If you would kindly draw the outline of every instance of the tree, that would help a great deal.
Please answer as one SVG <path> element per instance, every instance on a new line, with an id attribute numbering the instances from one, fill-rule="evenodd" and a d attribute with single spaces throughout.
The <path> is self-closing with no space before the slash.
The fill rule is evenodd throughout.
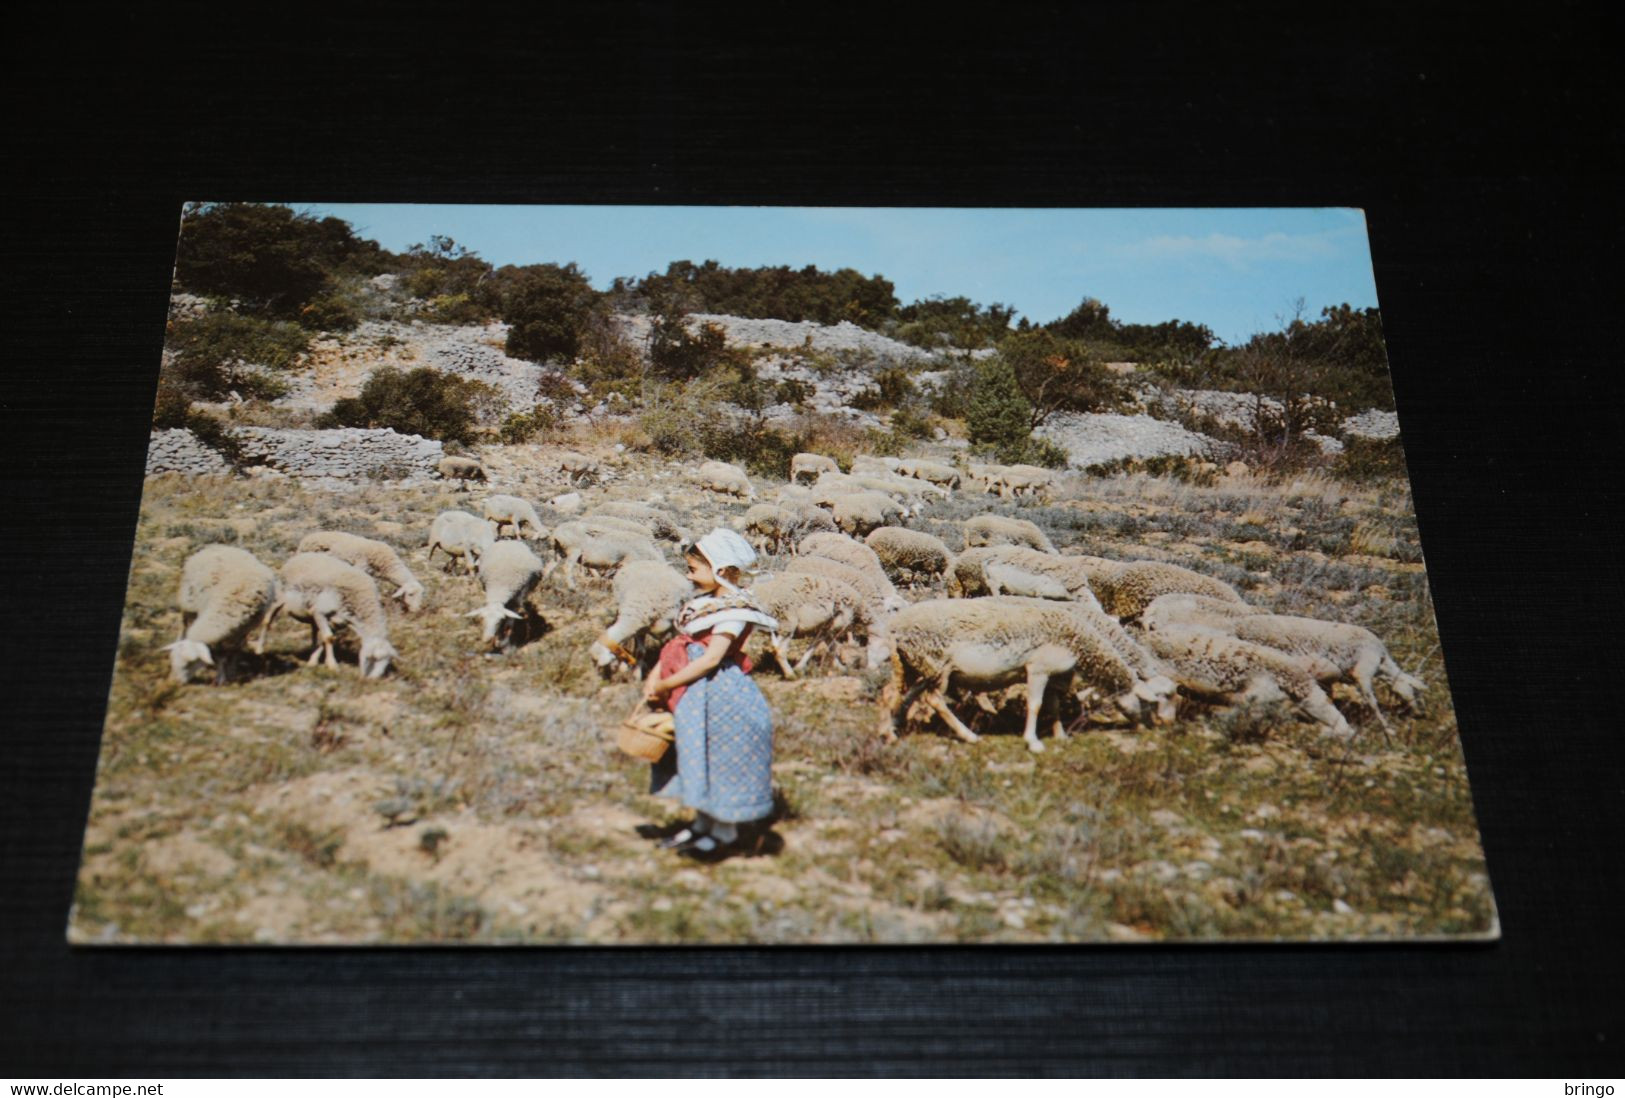
<path id="1" fill-rule="evenodd" d="M 183 221 L 176 262 L 176 281 L 182 288 L 206 296 L 238 299 L 242 311 L 299 320 L 302 308 L 332 292 L 335 273 L 353 267 L 365 268 L 377 266 L 384 254 L 375 242 L 358 240 L 346 222 L 336 218 L 317 219 L 284 206 L 249 203 L 217 203 L 193 207 Z"/>
<path id="2" fill-rule="evenodd" d="M 597 297 L 584 273 L 572 263 L 566 265 L 542 264 L 519 267 L 506 266 L 494 274 L 501 319 L 510 325 L 505 351 L 511 355 L 540 362 L 556 359 L 573 360 L 578 354 L 583 334 L 590 320 Z"/>
<path id="3" fill-rule="evenodd" d="M 422 366 L 407 373 L 388 367 L 373 371 L 357 397 L 340 399 L 317 422 L 318 427 L 390 428 L 400 433 L 463 443 L 474 442 L 478 403 L 485 402 L 492 388 L 482 382 L 467 380 Z"/>
<path id="4" fill-rule="evenodd" d="M 1325 394 L 1333 364 L 1318 347 L 1312 326 L 1303 320 L 1304 303 L 1301 297 L 1294 302 L 1288 315 L 1281 317 L 1279 331 L 1257 334 L 1235 352 L 1232 369 L 1242 388 L 1255 395 L 1253 431 L 1259 443 L 1289 451 L 1309 429 L 1332 429 L 1336 417 Z M 1272 408 L 1266 401 L 1273 400 L 1277 406 Z"/>
<path id="5" fill-rule="evenodd" d="M 1091 411 L 1108 407 L 1121 398 L 1121 385 L 1115 376 L 1093 357 L 1081 342 L 1061 339 L 1043 328 L 1010 334 L 1000 347 L 999 356 L 1009 367 L 1029 410 L 1029 429 L 1040 425 L 1057 411 Z"/>
<path id="6" fill-rule="evenodd" d="M 1117 337 L 1116 324 L 1111 320 L 1109 307 L 1094 297 L 1086 297 L 1068 315 L 1044 326 L 1057 337 L 1074 340 L 1115 341 Z"/>
<path id="7" fill-rule="evenodd" d="M 967 431 L 971 442 L 991 445 L 1002 450 L 1021 445 L 1030 437 L 1032 407 L 1024 396 L 1011 366 L 1000 358 L 990 358 L 978 364 L 967 403 L 966 419 Z"/>

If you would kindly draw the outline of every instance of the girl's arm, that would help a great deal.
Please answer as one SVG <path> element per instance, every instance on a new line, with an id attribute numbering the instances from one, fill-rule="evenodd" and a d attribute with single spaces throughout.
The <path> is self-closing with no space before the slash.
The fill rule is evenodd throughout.
<path id="1" fill-rule="evenodd" d="M 645 697 L 654 699 L 680 686 L 685 686 L 707 675 L 725 659 L 735 638 L 724 633 L 713 633 L 709 638 L 706 650 L 701 656 L 691 661 L 683 668 L 664 678 L 659 677 L 658 668 L 652 672 L 644 691 Z"/>

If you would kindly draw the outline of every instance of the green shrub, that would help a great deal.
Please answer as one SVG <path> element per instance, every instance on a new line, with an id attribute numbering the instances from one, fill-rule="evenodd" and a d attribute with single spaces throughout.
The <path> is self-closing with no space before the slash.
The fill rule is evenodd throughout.
<path id="1" fill-rule="evenodd" d="M 1334 475 L 1346 481 L 1361 482 L 1408 478 L 1403 449 L 1398 436 L 1388 439 L 1369 439 L 1354 437 L 1347 439 L 1343 452 L 1337 456 L 1333 468 Z"/>
<path id="2" fill-rule="evenodd" d="M 794 405 L 801 405 L 808 401 L 813 395 L 815 390 L 813 386 L 797 379 L 787 378 L 777 383 L 774 392 L 775 402 Z"/>
<path id="3" fill-rule="evenodd" d="M 251 203 L 215 203 L 189 208 L 183 221 L 176 262 L 176 282 L 185 289 L 206 296 L 238 300 L 243 311 L 272 317 L 297 318 L 303 307 L 330 293 L 340 275 L 374 274 L 384 270 L 388 256 L 377 243 L 357 238 L 347 223 L 337 218 L 317 219 L 282 206 Z"/>
<path id="4" fill-rule="evenodd" d="M 987 445 L 1001 451 L 1024 447 L 1031 431 L 1031 406 L 1022 393 L 1012 368 L 1000 359 L 988 359 L 978 364 L 966 404 L 965 420 L 971 443 Z"/>
<path id="5" fill-rule="evenodd" d="M 298 363 L 308 350 L 310 335 L 297 324 L 241 315 L 227 310 L 214 310 L 194 319 L 171 321 L 166 339 L 167 360 L 163 380 L 193 399 L 218 399 L 234 386 L 254 390 L 257 384 L 254 375 L 240 367 L 255 365 L 284 370 Z"/>
<path id="6" fill-rule="evenodd" d="M 215 451 L 235 470 L 240 469 L 247 463 L 247 457 L 240 442 L 232 432 L 217 420 L 201 413 L 187 412 L 183 424 L 202 444 Z"/>
<path id="7" fill-rule="evenodd" d="M 557 410 L 552 405 L 538 404 L 527 411 L 513 413 L 503 420 L 499 430 L 499 437 L 504 444 L 513 444 L 528 442 L 540 435 L 545 435 L 556 429 L 560 420 Z"/>
<path id="8" fill-rule="evenodd" d="M 328 293 L 306 304 L 298 311 L 297 320 L 301 327 L 314 331 L 336 332 L 353 330 L 359 325 L 361 318 L 360 309 L 354 301 L 341 293 Z"/>
<path id="9" fill-rule="evenodd" d="M 492 387 L 481 382 L 466 380 L 422 366 L 407 373 L 388 367 L 372 372 L 358 397 L 341 399 L 316 422 L 318 427 L 390 428 L 399 433 L 420 435 L 429 438 L 466 443 L 474 442 L 479 403 L 491 399 Z"/>
<path id="10" fill-rule="evenodd" d="M 741 364 L 743 356 L 734 354 L 726 347 L 726 333 L 721 327 L 710 323 L 702 324 L 697 332 L 691 332 L 682 316 L 673 315 L 660 317 L 655 323 L 650 345 L 651 368 L 658 376 L 671 380 L 684 381 L 696 378 L 720 366 L 736 366 Z"/>
<path id="11" fill-rule="evenodd" d="M 549 264 L 501 268 L 494 277 L 501 319 L 510 325 L 505 348 L 509 355 L 541 362 L 558 359 L 573 360 L 578 355 L 584 334 L 591 323 L 597 297 L 584 273 L 572 263 L 564 266 Z"/>
<path id="12" fill-rule="evenodd" d="M 892 415 L 890 422 L 891 429 L 906 438 L 913 439 L 927 439 L 933 437 L 933 426 L 928 415 L 912 404 L 897 408 Z"/>

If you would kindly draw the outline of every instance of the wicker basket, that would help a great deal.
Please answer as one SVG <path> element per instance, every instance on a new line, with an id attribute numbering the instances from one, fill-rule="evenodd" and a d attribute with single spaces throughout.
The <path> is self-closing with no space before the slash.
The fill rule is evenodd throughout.
<path id="1" fill-rule="evenodd" d="M 669 711 L 652 709 L 641 703 L 624 721 L 619 728 L 617 742 L 619 749 L 632 757 L 651 762 L 659 761 L 670 748 L 675 738 L 674 717 Z"/>

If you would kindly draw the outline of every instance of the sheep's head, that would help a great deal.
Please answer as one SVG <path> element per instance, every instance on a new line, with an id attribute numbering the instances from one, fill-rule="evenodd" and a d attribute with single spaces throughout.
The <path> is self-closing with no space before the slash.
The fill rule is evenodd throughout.
<path id="1" fill-rule="evenodd" d="M 488 604 L 467 613 L 467 616 L 478 618 L 482 621 L 482 641 L 495 646 L 500 642 L 500 628 L 507 619 L 522 620 L 522 616 L 505 606 L 494 604 Z"/>
<path id="2" fill-rule="evenodd" d="M 1139 699 L 1150 707 L 1149 719 L 1153 725 L 1163 725 L 1171 723 L 1177 715 L 1177 684 L 1170 678 L 1164 675 L 1158 675 L 1150 679 L 1137 683 L 1133 692 Z"/>
<path id="3" fill-rule="evenodd" d="M 400 587 L 391 597 L 399 598 L 408 613 L 418 613 L 422 608 L 424 593 L 424 586 L 419 582 L 413 581 Z"/>
<path id="4" fill-rule="evenodd" d="M 215 665 L 208 647 L 201 642 L 190 640 L 180 640 L 164 647 L 170 656 L 172 678 L 179 683 L 188 683 L 206 677 Z"/>
<path id="5" fill-rule="evenodd" d="M 388 640 L 383 638 L 370 638 L 362 642 L 359 654 L 359 665 L 364 678 L 371 679 L 382 678 L 387 672 L 393 660 L 398 659 L 398 652 Z"/>

